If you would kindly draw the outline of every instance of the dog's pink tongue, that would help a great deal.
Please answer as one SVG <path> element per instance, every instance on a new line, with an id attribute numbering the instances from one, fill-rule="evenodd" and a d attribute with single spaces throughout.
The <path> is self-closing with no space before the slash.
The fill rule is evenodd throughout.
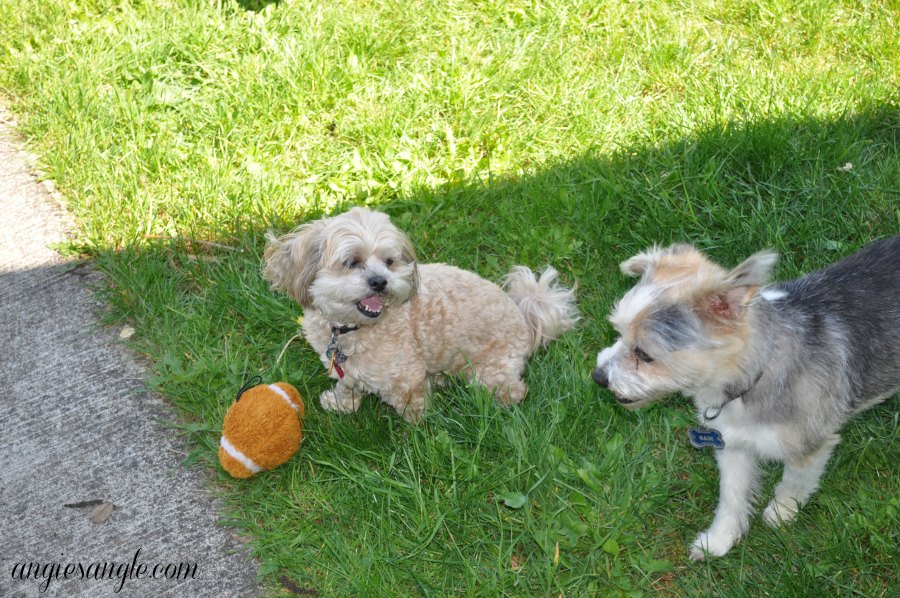
<path id="1" fill-rule="evenodd" d="M 359 302 L 370 311 L 375 312 L 381 311 L 382 307 L 381 298 L 377 295 L 366 298 Z"/>

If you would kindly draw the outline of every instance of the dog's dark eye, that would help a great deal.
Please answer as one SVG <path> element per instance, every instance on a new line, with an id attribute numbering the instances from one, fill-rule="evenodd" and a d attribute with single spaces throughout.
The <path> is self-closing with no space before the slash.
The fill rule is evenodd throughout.
<path id="1" fill-rule="evenodd" d="M 344 262 L 344 266 L 347 268 L 352 269 L 357 268 L 360 264 L 359 260 L 355 258 L 353 258 Z"/>
<path id="2" fill-rule="evenodd" d="M 385 259 L 385 264 L 389 267 L 393 265 L 394 263 L 394 259 L 390 258 L 389 257 L 386 261 Z"/>
<path id="3" fill-rule="evenodd" d="M 646 363 L 650 363 L 655 360 L 646 353 L 646 352 L 636 346 L 633 350 L 633 354 L 640 360 Z"/>

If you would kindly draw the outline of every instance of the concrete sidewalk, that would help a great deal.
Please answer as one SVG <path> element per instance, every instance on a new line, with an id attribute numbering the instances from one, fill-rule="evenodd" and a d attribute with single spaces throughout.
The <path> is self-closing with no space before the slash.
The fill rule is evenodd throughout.
<path id="1" fill-rule="evenodd" d="M 96 276 L 87 265 L 73 267 L 46 246 L 64 239 L 69 224 L 44 187 L 32 176 L 13 134 L 9 114 L 0 108 L 0 212 L 4 226 L 0 238 L 0 560 L 0 596 L 259 596 L 256 578 L 257 565 L 240 541 L 218 524 L 219 510 L 201 471 L 180 465 L 185 453 L 176 435 L 157 422 L 176 417 L 160 398 L 142 391 L 143 369 L 118 342 L 117 331 L 99 326 L 96 316 L 101 307 L 86 286 Z M 64 506 L 101 500 L 116 505 L 110 517 L 100 524 L 90 521 L 94 505 Z M 190 579 L 150 579 L 158 562 L 157 575 L 174 575 L 179 562 Z M 18 579 L 28 562 L 42 565 L 37 579 Z M 109 563 L 105 578 L 98 580 L 91 563 Z M 64 579 L 68 564 L 70 580 Z"/>

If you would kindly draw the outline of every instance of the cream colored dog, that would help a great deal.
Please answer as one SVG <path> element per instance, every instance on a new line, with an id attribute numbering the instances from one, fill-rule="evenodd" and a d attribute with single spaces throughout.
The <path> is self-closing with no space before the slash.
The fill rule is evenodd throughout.
<path id="1" fill-rule="evenodd" d="M 538 278 L 526 267 L 516 266 L 505 279 L 506 291 L 474 274 L 445 264 L 417 264 L 410 240 L 391 223 L 387 215 L 357 207 L 343 214 L 305 224 L 267 245 L 263 275 L 275 290 L 285 291 L 304 308 L 302 332 L 338 384 L 320 396 L 321 405 L 327 410 L 348 413 L 358 410 L 363 392 L 375 393 L 412 423 L 422 419 L 431 382 L 442 374 L 462 374 L 487 386 L 503 403 L 519 403 L 528 390 L 521 378 L 527 358 L 538 348 L 572 327 L 578 318 L 572 290 L 556 286 L 557 272 L 549 267 Z"/>

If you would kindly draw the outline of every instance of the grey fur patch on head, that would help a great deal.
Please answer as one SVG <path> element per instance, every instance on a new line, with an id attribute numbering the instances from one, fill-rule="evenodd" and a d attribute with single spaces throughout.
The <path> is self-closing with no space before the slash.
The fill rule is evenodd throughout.
<path id="1" fill-rule="evenodd" d="M 645 325 L 652 339 L 665 350 L 674 351 L 686 348 L 710 347 L 710 341 L 703 332 L 697 317 L 689 310 L 680 304 L 668 304 L 655 309 L 650 314 L 645 321 Z"/>

